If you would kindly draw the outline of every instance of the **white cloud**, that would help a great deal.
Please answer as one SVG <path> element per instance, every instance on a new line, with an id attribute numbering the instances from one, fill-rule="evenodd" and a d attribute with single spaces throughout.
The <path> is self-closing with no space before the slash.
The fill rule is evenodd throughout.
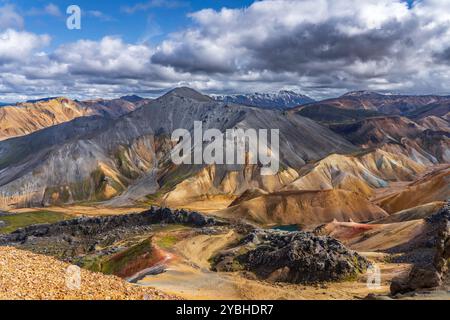
<path id="1" fill-rule="evenodd" d="M 48 14 L 53 16 L 57 16 L 57 17 L 62 15 L 62 14 L 58 6 L 52 3 L 49 4 L 44 7 L 44 11 Z"/>
<path id="2" fill-rule="evenodd" d="M 40 48 L 36 46 L 21 54 L 24 58 L 20 61 L 12 59 L 11 50 L 5 50 L 9 57 L 8 63 L 0 64 L 0 100 L 13 101 L 26 96 L 31 99 L 47 96 L 62 95 L 67 95 L 75 98 L 114 97 L 127 93 L 138 93 L 149 94 L 158 93 L 170 87 L 180 85 L 184 81 L 201 79 L 201 77 L 184 73 L 175 72 L 173 68 L 152 64 L 150 58 L 154 51 L 149 46 L 142 44 L 129 44 L 117 37 L 105 37 L 98 41 L 83 40 L 59 46 L 56 50 L 48 54 L 39 50 Z M 25 34 L 9 30 L 14 37 L 10 37 L 10 41 L 24 37 Z M 41 44 L 47 42 L 44 36 L 26 34 L 30 39 L 40 39 Z M 2 53 L 3 46 L 0 50 L 0 58 L 7 58 Z M 17 43 L 6 46 L 12 48 L 17 47 Z M 19 41 L 25 42 L 24 38 Z"/>
<path id="3" fill-rule="evenodd" d="M 175 0 L 149 0 L 147 1 L 138 3 L 132 6 L 124 6 L 122 7 L 122 11 L 129 14 L 132 14 L 138 11 L 146 11 L 153 8 L 167 8 L 171 9 L 175 8 L 184 7 L 188 6 L 188 3 L 183 1 Z"/>
<path id="4" fill-rule="evenodd" d="M 82 40 L 59 47 L 55 52 L 54 57 L 60 62 L 69 65 L 69 71 L 73 74 L 88 74 L 94 76 L 101 76 L 124 77 L 122 78 L 130 77 L 135 78 L 147 73 L 150 67 L 149 63 L 152 52 L 150 48 L 144 45 L 134 45 L 124 43 L 120 38 L 114 37 L 105 37 L 99 41 Z"/>
<path id="5" fill-rule="evenodd" d="M 48 35 L 35 35 L 35 34 L 23 31 L 17 31 L 12 29 L 8 29 L 0 33 L 0 64 L 7 63 L 15 61 L 24 61 L 30 57 L 35 50 L 43 47 L 49 44 L 51 39 Z"/>
<path id="6" fill-rule="evenodd" d="M 26 15 L 33 16 L 39 16 L 46 15 L 56 17 L 60 17 L 63 15 L 59 7 L 52 3 L 50 3 L 41 8 L 31 7 L 26 13 Z"/>
<path id="7" fill-rule="evenodd" d="M 24 21 L 21 15 L 17 13 L 14 6 L 9 4 L 2 7 L 0 7 L 0 30 L 10 28 L 22 29 L 24 26 Z"/>
<path id="8" fill-rule="evenodd" d="M 109 15 L 108 15 L 101 11 L 97 10 L 86 10 L 88 11 L 84 11 L 83 14 L 89 17 L 90 17 L 96 18 L 102 21 L 114 21 L 115 19 Z"/>

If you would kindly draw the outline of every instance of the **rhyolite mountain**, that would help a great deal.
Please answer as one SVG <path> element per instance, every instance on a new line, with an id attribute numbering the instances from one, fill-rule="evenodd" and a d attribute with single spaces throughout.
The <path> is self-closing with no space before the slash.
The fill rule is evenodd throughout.
<path id="1" fill-rule="evenodd" d="M 134 111 L 116 119 L 97 116 L 83 117 L 44 129 L 22 137 L 13 138 L 0 142 L 0 208 L 5 208 L 70 203 L 89 200 L 116 200 L 116 204 L 125 204 L 132 200 L 142 199 L 149 195 L 163 195 L 168 203 L 184 202 L 216 194 L 238 195 L 253 186 L 272 191 L 298 178 L 297 170 L 308 162 L 320 159 L 332 153 L 351 153 L 359 149 L 335 133 L 311 120 L 295 114 L 218 102 L 189 88 L 178 88 L 155 100 L 151 101 Z M 178 127 L 193 131 L 194 121 L 202 121 L 204 129 L 217 128 L 223 132 L 228 128 L 280 129 L 280 171 L 277 176 L 262 177 L 258 165 L 227 166 L 223 165 L 188 165 L 174 166 L 169 156 L 173 144 L 170 140 L 171 133 Z"/>
<path id="2" fill-rule="evenodd" d="M 110 118 L 117 118 L 138 108 L 150 100 L 134 96 L 108 100 L 101 99 L 82 101 L 78 101 L 63 97 L 55 97 L 29 101 L 12 105 L 5 106 L 0 109 L 0 140 L 25 135 L 41 129 L 69 121 L 79 117 L 90 116 L 95 115 Z"/>
<path id="3" fill-rule="evenodd" d="M 403 154 L 417 162 L 425 164 L 442 163 L 446 163 L 450 162 L 450 133 L 438 127 L 434 127 L 430 129 L 419 124 L 405 117 L 397 116 L 385 116 L 381 117 L 374 117 L 347 123 L 335 124 L 329 125 L 330 129 L 342 136 L 356 145 L 366 148 L 377 147 L 396 154 Z"/>
<path id="4" fill-rule="evenodd" d="M 425 128 L 436 131 L 441 131 L 450 132 L 450 121 L 443 117 L 431 116 L 427 116 L 416 122 L 420 125 Z"/>
<path id="5" fill-rule="evenodd" d="M 385 114 L 410 116 L 416 118 L 422 114 L 442 116 L 450 111 L 450 96 L 426 95 L 405 95 L 383 94 L 367 91 L 356 91 L 347 93 L 339 97 L 311 103 L 310 106 L 331 107 L 350 110 L 370 110 Z"/>
<path id="6" fill-rule="evenodd" d="M 308 96 L 291 91 L 282 90 L 277 93 L 260 93 L 246 94 L 224 95 L 217 95 L 213 96 L 214 100 L 221 101 L 227 103 L 232 103 L 262 108 L 275 109 L 289 109 L 289 108 L 310 103 L 316 101 Z"/>
<path id="7" fill-rule="evenodd" d="M 450 130 L 449 121 L 445 118 L 450 110 L 450 97 L 446 96 L 426 95 L 421 96 L 407 95 L 389 95 L 366 91 L 349 92 L 341 97 L 317 102 L 294 108 L 288 111 L 306 117 L 325 125 L 354 144 L 366 148 L 380 148 L 391 153 L 404 155 L 415 161 L 424 164 L 446 163 L 450 161 Z"/>

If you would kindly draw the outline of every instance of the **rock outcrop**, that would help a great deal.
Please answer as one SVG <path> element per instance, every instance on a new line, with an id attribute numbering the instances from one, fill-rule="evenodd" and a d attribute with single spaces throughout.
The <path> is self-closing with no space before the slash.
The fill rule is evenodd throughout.
<path id="1" fill-rule="evenodd" d="M 415 265 L 409 274 L 405 279 L 394 279 L 391 285 L 391 295 L 401 294 L 417 290 L 434 288 L 442 286 L 448 274 L 450 254 L 450 200 L 440 211 L 426 219 L 429 227 L 433 229 L 435 233 L 434 244 L 435 250 L 434 259 L 424 265 Z"/>
<path id="2" fill-rule="evenodd" d="M 329 237 L 319 237 L 307 232 L 288 232 L 257 229 L 247 236 L 235 247 L 221 252 L 214 258 L 213 269 L 217 271 L 252 271 L 258 278 L 276 282 L 301 283 L 314 283 L 326 281 L 339 281 L 353 278 L 368 267 L 369 262 L 355 252 L 349 250 L 337 240 Z"/>

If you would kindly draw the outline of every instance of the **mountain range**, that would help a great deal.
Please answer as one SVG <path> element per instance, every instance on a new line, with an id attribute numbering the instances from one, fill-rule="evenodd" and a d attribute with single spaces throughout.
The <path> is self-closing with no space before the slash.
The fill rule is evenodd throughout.
<path id="1" fill-rule="evenodd" d="M 2 207 L 63 203 L 90 200 L 107 200 L 119 195 L 127 194 L 126 190 L 134 189 L 137 194 L 132 195 L 133 199 L 152 194 L 159 190 L 168 190 L 165 201 L 176 203 L 191 201 L 209 194 L 220 194 L 237 195 L 250 185 L 261 187 L 270 190 L 279 185 L 283 179 L 293 179 L 296 172 L 289 168 L 300 168 L 308 161 L 317 160 L 333 152 L 354 152 L 357 148 L 328 129 L 308 119 L 292 114 L 285 114 L 279 111 L 245 107 L 237 105 L 229 106 L 187 88 L 178 88 L 136 110 L 116 119 L 112 119 L 99 116 L 83 117 L 44 129 L 25 136 L 6 140 L 0 143 L 0 202 Z M 223 132 L 228 128 L 280 128 L 280 163 L 285 168 L 277 177 L 265 178 L 260 176 L 256 167 L 243 165 L 232 168 L 225 166 L 174 166 L 168 157 L 171 147 L 170 134 L 174 129 L 184 128 L 192 132 L 194 120 L 202 121 L 204 128 L 217 128 Z M 209 180 L 202 182 L 200 188 L 182 187 L 186 179 L 194 177 L 198 182 L 205 173 Z M 129 199 L 122 199 L 126 204 Z"/>
<path id="2" fill-rule="evenodd" d="M 223 197 L 233 199 L 255 188 L 269 193 L 285 190 L 317 190 L 344 189 L 356 194 L 371 195 L 374 189 L 388 186 L 390 181 L 412 181 L 426 166 L 450 162 L 450 144 L 447 119 L 442 116 L 442 104 L 448 98 L 432 96 L 417 97 L 403 96 L 388 96 L 366 92 L 350 93 L 339 98 L 297 107 L 285 112 L 273 109 L 251 107 L 219 101 L 183 86 L 173 90 L 154 101 L 133 96 L 110 100 L 75 101 L 65 98 L 52 98 L 9 106 L 0 110 L 1 131 L 4 141 L 0 142 L 0 208 L 7 209 L 30 206 L 71 204 L 82 201 L 104 201 L 113 206 L 131 205 L 149 200 L 171 206 L 181 206 L 208 198 L 213 199 Z M 257 165 L 174 165 L 169 158 L 172 143 L 169 136 L 174 129 L 183 128 L 193 132 L 193 121 L 202 121 L 204 129 L 216 128 L 224 133 L 228 128 L 280 129 L 280 172 L 274 176 L 260 176 Z M 428 106 L 440 102 L 437 115 L 426 116 L 417 122 L 406 116 L 398 115 L 400 104 L 408 105 L 405 112 L 417 109 L 417 105 Z M 388 109 L 393 115 L 383 114 Z M 317 113 L 304 111 L 316 109 Z"/>
<path id="3" fill-rule="evenodd" d="M 148 197 L 172 205 L 181 205 L 214 196 L 236 197 L 255 187 L 267 192 L 280 191 L 284 188 L 299 190 L 310 189 L 349 189 L 354 192 L 370 193 L 372 189 L 386 186 L 389 181 L 409 180 L 422 171 L 421 166 L 449 162 L 449 145 L 448 122 L 443 116 L 427 116 L 418 122 L 401 115 L 386 115 L 371 109 L 398 111 L 399 101 L 427 105 L 447 99 L 433 96 L 419 97 L 387 96 L 365 92 L 348 94 L 333 100 L 334 107 L 327 106 L 332 122 L 323 121 L 315 122 L 316 116 L 303 111 L 314 109 L 321 110 L 328 101 L 315 103 L 295 108 L 286 113 L 274 109 L 252 108 L 218 101 L 188 88 L 178 88 L 155 100 L 148 100 L 133 96 L 112 100 L 73 101 L 66 98 L 51 98 L 19 104 L 1 109 L 2 134 L 4 138 L 17 137 L 0 142 L 0 202 L 3 208 L 71 203 L 79 201 L 108 201 L 117 206 L 144 200 Z M 192 132 L 194 120 L 202 121 L 205 128 L 217 128 L 223 132 L 230 128 L 280 128 L 280 150 L 282 171 L 275 177 L 260 177 L 255 164 L 232 167 L 217 165 L 175 166 L 169 161 L 170 133 L 177 128 L 184 128 Z M 333 167 L 332 180 L 310 179 L 305 171 L 308 165 L 314 165 L 316 169 L 327 161 Z M 339 117 L 351 108 L 365 113 L 348 119 Z M 348 103 L 348 99 L 363 101 L 365 106 L 371 106 L 369 110 Z M 374 157 L 374 164 L 368 167 L 368 157 Z M 382 165 L 383 171 L 370 169 Z M 393 108 L 386 107 L 391 101 Z"/>
<path id="4" fill-rule="evenodd" d="M 383 94 L 367 91 L 356 91 L 347 93 L 339 97 L 325 100 L 310 104 L 306 107 L 317 106 L 328 108 L 332 107 L 347 110 L 363 110 L 374 111 L 382 114 L 391 115 L 398 115 L 407 116 L 414 119 L 420 119 L 432 115 L 441 117 L 445 117 L 449 113 L 450 96 L 424 95 L 405 95 Z"/>
<path id="5" fill-rule="evenodd" d="M 224 102 L 229 104 L 230 103 L 269 109 L 289 109 L 289 108 L 309 103 L 316 101 L 308 96 L 291 91 L 282 90 L 277 93 L 259 93 L 247 94 L 225 95 L 216 95 L 212 96 L 215 100 Z"/>
<path id="6" fill-rule="evenodd" d="M 5 106 L 0 109 L 0 229 L 16 231 L 0 238 L 0 243 L 69 261 L 90 270 L 118 276 L 132 282 L 176 293 L 186 298 L 215 294 L 220 285 L 222 298 L 267 298 L 268 292 L 275 297 L 294 298 L 305 295 L 362 298 L 369 293 L 362 273 L 370 263 L 380 263 L 384 277 L 381 292 L 411 291 L 445 284 L 449 280 L 440 264 L 447 259 L 444 249 L 434 243 L 447 243 L 442 226 L 448 226 L 448 200 L 450 196 L 450 98 L 443 96 L 412 96 L 386 95 L 370 92 L 352 92 L 336 98 L 302 104 L 286 99 L 291 93 L 250 95 L 246 103 L 205 95 L 188 87 L 179 87 L 155 99 L 127 96 L 116 99 L 74 100 L 63 97 L 54 97 Z M 224 136 L 229 129 L 279 129 L 280 170 L 273 176 L 261 175 L 261 164 L 175 164 L 170 157 L 175 143 L 170 136 L 175 129 L 185 129 L 193 136 L 195 122 L 201 122 L 203 129 L 216 129 Z M 307 286 L 309 280 L 320 281 L 329 280 L 322 294 Z M 425 268 L 419 281 L 415 280 L 414 268 Z M 292 283 L 289 287 L 270 284 L 279 281 Z M 95 216 L 58 222 L 81 215 Z M 304 283 L 301 290 L 293 284 Z M 394 273 L 406 283 L 393 278 Z M 140 214 L 123 214 L 141 210 Z M 188 152 L 195 153 L 193 144 Z"/>

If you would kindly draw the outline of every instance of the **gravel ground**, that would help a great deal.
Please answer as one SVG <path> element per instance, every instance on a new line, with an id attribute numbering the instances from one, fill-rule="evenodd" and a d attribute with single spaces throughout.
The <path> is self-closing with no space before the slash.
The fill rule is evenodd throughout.
<path id="1" fill-rule="evenodd" d="M 0 247 L 0 300 L 14 300 L 18 299 L 33 300 L 141 300 L 160 300 L 177 299 L 177 297 L 163 293 L 154 289 L 132 285 L 117 277 L 96 273 L 81 269 L 80 277 L 71 275 L 67 270 L 70 265 L 47 256 L 39 255 L 9 247 Z"/>

